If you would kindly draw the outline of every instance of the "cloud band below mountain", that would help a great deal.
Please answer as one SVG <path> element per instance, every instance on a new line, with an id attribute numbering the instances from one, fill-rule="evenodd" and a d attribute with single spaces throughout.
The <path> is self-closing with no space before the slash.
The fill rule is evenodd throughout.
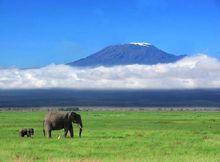
<path id="1" fill-rule="evenodd" d="M 132 65 L 108 67 L 84 68 L 80 68 L 63 65 L 49 65 L 45 67 L 37 69 L 29 69 L 23 70 L 15 68 L 5 69 L 0 69 L 0 89 L 21 89 L 44 88 L 63 88 L 86 89 L 184 89 L 207 88 L 220 88 L 220 61 L 214 58 L 209 57 L 205 55 L 197 55 L 195 56 L 187 57 L 175 63 L 151 65 Z"/>

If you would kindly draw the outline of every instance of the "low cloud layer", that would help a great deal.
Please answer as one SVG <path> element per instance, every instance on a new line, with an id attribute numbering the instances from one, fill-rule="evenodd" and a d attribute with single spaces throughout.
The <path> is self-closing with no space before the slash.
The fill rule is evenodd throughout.
<path id="1" fill-rule="evenodd" d="M 0 89 L 18 89 L 41 88 L 63 88 L 86 89 L 180 89 L 209 88 L 220 88 L 220 61 L 214 58 L 209 57 L 205 55 L 195 55 L 197 56 L 187 57 L 175 63 L 152 65 L 134 65 L 120 66 L 108 67 L 86 68 L 78 68 L 65 65 L 49 65 L 45 67 L 37 69 L 29 69 L 23 70 L 14 68 L 6 69 L 0 69 Z"/>

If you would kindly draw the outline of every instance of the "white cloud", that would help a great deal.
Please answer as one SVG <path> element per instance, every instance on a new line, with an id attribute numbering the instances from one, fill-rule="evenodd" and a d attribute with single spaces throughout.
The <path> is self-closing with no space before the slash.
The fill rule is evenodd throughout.
<path id="1" fill-rule="evenodd" d="M 0 69 L 0 88 L 2 89 L 43 88 L 63 88 L 86 89 L 161 89 L 170 89 L 193 88 L 220 88 L 220 61 L 214 58 L 209 57 L 205 55 L 195 55 L 197 56 L 187 57 L 175 63 L 152 65 L 133 65 L 121 66 L 107 67 L 85 68 L 78 68 L 65 65 L 49 65 L 45 67 L 37 69 L 29 69 L 23 70 L 14 68 L 10 69 Z"/>

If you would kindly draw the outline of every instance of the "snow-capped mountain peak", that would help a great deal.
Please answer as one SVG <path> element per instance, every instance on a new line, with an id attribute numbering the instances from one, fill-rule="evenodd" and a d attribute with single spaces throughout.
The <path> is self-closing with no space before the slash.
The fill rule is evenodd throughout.
<path id="1" fill-rule="evenodd" d="M 93 67 L 100 66 L 109 66 L 122 65 L 141 64 L 148 65 L 152 65 L 160 63 L 170 63 L 175 62 L 185 57 L 185 55 L 175 56 L 177 55 L 170 54 L 163 51 L 153 45 L 152 45 L 148 43 L 126 43 L 128 44 L 123 44 L 111 45 L 87 57 L 73 62 L 68 63 L 68 65 L 75 66 Z"/>
<path id="2" fill-rule="evenodd" d="M 142 42 L 133 42 L 129 43 L 129 44 L 141 46 L 151 46 L 151 44 L 150 43 Z"/>

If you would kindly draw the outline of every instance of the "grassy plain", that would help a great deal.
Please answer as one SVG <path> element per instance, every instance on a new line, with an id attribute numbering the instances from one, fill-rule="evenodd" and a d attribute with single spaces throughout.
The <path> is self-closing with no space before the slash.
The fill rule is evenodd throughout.
<path id="1" fill-rule="evenodd" d="M 89 161 L 165 161 L 169 162 L 176 161 L 180 162 L 191 161 L 199 162 L 204 161 L 220 161 L 220 112 L 149 112 L 143 111 L 139 112 L 131 111 L 84 111 L 79 112 L 82 116 L 84 127 L 82 134 L 82 139 L 78 138 L 78 128 L 74 126 L 75 134 L 75 139 L 65 138 L 58 139 L 57 137 L 63 134 L 63 131 L 56 131 L 52 132 L 53 139 L 48 139 L 43 137 L 42 128 L 42 120 L 46 112 L 12 112 L 2 111 L 0 114 L 0 161 Z M 31 127 L 35 128 L 36 133 L 33 138 L 18 138 L 18 130 L 23 127 Z"/>

